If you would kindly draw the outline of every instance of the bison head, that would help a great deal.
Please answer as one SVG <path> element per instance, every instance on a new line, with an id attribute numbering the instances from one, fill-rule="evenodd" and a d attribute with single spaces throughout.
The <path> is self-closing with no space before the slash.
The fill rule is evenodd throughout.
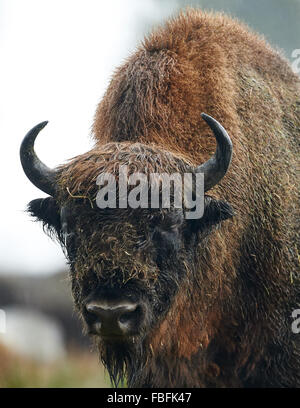
<path id="1" fill-rule="evenodd" d="M 155 146 L 127 142 L 98 145 L 90 151 L 73 159 L 67 164 L 54 170 L 50 169 L 39 160 L 34 151 L 34 142 L 37 135 L 47 122 L 39 124 L 26 135 L 21 147 L 21 160 L 25 173 L 32 183 L 51 196 L 43 199 L 36 199 L 29 203 L 29 212 L 44 224 L 47 230 L 58 239 L 67 257 L 71 271 L 72 290 L 76 306 L 84 322 L 85 328 L 95 339 L 99 348 L 101 357 L 115 383 L 126 373 L 130 383 L 137 383 L 139 370 L 152 352 L 160 353 L 157 348 L 167 347 L 162 340 L 156 342 L 156 352 L 153 348 L 154 334 L 160 332 L 171 348 L 175 336 L 174 327 L 178 318 L 174 309 L 180 310 L 178 294 L 184 292 L 187 299 L 190 295 L 188 289 L 195 285 L 199 288 L 198 295 L 202 297 L 205 288 L 213 288 L 212 275 L 206 275 L 199 267 L 199 260 L 206 256 L 204 250 L 211 232 L 224 220 L 233 216 L 230 205 L 206 195 L 204 201 L 204 214 L 200 219 L 190 220 L 185 219 L 185 208 L 116 208 L 98 208 L 95 199 L 98 189 L 96 182 L 98 176 L 104 172 L 118 176 L 118 165 L 127 164 L 132 172 L 137 171 L 145 173 L 203 172 L 206 192 L 220 181 L 228 169 L 232 153 L 232 146 L 229 136 L 221 125 L 210 116 L 201 114 L 213 131 L 217 141 L 216 154 L 205 163 L 196 168 L 186 159 Z M 206 314 L 203 307 L 201 313 Z"/>

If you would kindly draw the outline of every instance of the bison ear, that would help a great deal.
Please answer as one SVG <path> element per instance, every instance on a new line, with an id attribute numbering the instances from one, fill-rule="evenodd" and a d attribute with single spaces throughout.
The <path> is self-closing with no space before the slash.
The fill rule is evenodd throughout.
<path id="1" fill-rule="evenodd" d="M 204 201 L 204 211 L 203 215 L 200 219 L 191 221 L 192 227 L 193 232 L 203 232 L 208 231 L 206 232 L 212 231 L 213 227 L 218 226 L 221 222 L 233 217 L 235 214 L 232 206 L 228 203 L 222 200 L 217 200 L 209 196 L 205 196 Z"/>
<path id="2" fill-rule="evenodd" d="M 35 217 L 37 221 L 41 221 L 43 224 L 43 228 L 49 232 L 50 234 L 54 232 L 58 234 L 60 233 L 61 227 L 60 214 L 60 210 L 58 205 L 54 198 L 48 197 L 43 199 L 42 198 L 33 200 L 27 205 L 27 210 L 31 216 Z"/>

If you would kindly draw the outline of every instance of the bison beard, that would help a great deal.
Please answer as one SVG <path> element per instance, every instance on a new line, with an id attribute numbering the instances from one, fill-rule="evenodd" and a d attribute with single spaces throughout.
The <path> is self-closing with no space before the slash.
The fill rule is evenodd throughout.
<path id="1" fill-rule="evenodd" d="M 32 183 L 52 197 L 31 201 L 28 209 L 62 245 L 70 264 L 73 297 L 86 329 L 93 336 L 101 357 L 115 385 L 126 378 L 128 386 L 149 387 L 300 387 L 300 337 L 291 332 L 292 311 L 300 307 L 298 248 L 299 238 L 296 162 L 299 154 L 300 104 L 300 82 L 285 60 L 262 39 L 237 22 L 223 15 L 192 10 L 170 21 L 154 32 L 116 72 L 96 112 L 93 129 L 96 147 L 54 170 L 44 165 L 34 153 L 34 139 L 47 122 L 36 126 L 26 135 L 21 147 L 21 160 L 25 173 Z M 131 173 L 204 173 L 205 187 L 204 216 L 198 220 L 185 219 L 185 209 L 100 209 L 95 206 L 97 176 L 103 173 L 118 174 L 119 165 L 128 165 Z M 200 113 L 207 112 L 218 120 L 206 115 Z M 234 149 L 231 166 L 232 144 Z"/>

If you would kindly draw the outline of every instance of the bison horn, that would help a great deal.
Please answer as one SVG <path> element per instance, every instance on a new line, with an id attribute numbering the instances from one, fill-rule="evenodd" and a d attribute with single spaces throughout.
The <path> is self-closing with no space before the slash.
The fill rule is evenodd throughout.
<path id="1" fill-rule="evenodd" d="M 22 166 L 25 173 L 29 180 L 38 188 L 44 192 L 52 196 L 55 194 L 55 171 L 50 169 L 43 163 L 40 160 L 37 156 L 34 150 L 34 143 L 37 136 L 42 129 L 46 126 L 48 122 L 46 121 L 37 125 L 32 129 L 28 132 L 24 138 L 20 148 L 20 157 Z"/>
<path id="2" fill-rule="evenodd" d="M 231 161 L 233 148 L 231 140 L 228 134 L 221 124 L 209 115 L 202 113 L 201 116 L 207 123 L 210 127 L 213 132 L 217 142 L 217 146 L 215 154 L 207 161 L 195 169 L 195 173 L 204 173 L 204 191 L 206 192 L 212 188 L 223 178 L 227 171 L 229 167 Z"/>

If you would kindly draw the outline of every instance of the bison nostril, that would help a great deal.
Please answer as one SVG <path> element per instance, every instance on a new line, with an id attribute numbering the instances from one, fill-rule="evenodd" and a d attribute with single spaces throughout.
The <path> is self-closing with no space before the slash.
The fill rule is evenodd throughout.
<path id="1" fill-rule="evenodd" d="M 140 307 L 136 306 L 133 310 L 129 312 L 127 311 L 119 316 L 119 325 L 124 329 L 129 326 L 132 325 L 138 325 L 139 322 L 142 314 L 141 309 Z"/>
<path id="2" fill-rule="evenodd" d="M 131 313 L 126 313 L 120 316 L 119 321 L 122 323 L 127 323 L 133 316 L 134 312 L 129 312 Z"/>

